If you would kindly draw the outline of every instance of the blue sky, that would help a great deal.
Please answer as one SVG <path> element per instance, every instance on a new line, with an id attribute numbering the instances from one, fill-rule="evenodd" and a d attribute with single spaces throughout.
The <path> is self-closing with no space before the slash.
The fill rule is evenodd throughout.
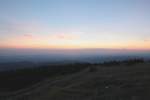
<path id="1" fill-rule="evenodd" d="M 1 48 L 10 47 L 14 48 L 16 47 L 20 48 L 24 47 L 25 48 L 35 48 L 33 47 L 40 48 L 129 48 L 146 49 L 150 49 L 149 42 L 150 44 L 150 12 L 149 14 L 150 8 L 150 0 L 0 0 L 0 37 L 1 41 L 0 46 Z"/>

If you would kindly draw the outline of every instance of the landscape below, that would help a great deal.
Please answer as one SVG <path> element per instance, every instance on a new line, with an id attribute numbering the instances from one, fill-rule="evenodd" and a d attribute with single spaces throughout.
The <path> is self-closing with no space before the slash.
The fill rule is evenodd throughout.
<path id="1" fill-rule="evenodd" d="M 148 100 L 150 97 L 149 92 L 150 94 L 150 62 L 142 59 L 128 59 L 130 60 L 118 61 L 112 61 L 100 63 L 90 64 L 92 63 L 74 63 L 58 65 L 48 65 L 48 64 L 37 67 L 20 69 L 4 71 L 0 71 L 0 100 Z"/>

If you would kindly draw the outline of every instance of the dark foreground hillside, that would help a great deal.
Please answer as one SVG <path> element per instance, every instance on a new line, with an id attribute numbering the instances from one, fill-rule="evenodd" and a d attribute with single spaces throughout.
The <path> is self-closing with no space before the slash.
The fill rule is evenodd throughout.
<path id="1" fill-rule="evenodd" d="M 24 87 L 24 88 L 20 87 L 20 89 L 14 89 L 10 91 L 9 89 L 10 87 L 5 90 L 5 88 L 4 87 L 5 92 L 1 92 L 0 96 L 0 100 L 149 100 L 150 98 L 150 63 L 148 62 L 141 62 L 137 63 L 133 62 L 115 62 L 100 64 L 90 64 L 84 65 L 80 64 L 71 65 L 68 66 L 73 66 L 72 69 L 67 70 L 67 69 L 63 70 L 63 69 L 59 70 L 59 72 L 54 72 L 51 75 L 47 73 L 48 74 L 40 74 L 43 75 L 40 79 L 40 80 L 33 82 L 34 83 Z M 81 66 L 85 66 L 80 69 L 79 67 L 75 69 L 75 66 Z M 21 77 L 17 79 L 22 81 L 22 77 L 20 76 Z M 36 76 L 31 75 L 31 79 Z M 37 75 L 43 71 L 40 70 Z M 6 85 L 1 84 L 1 88 L 2 90 L 2 85 L 4 86 Z M 71 68 L 69 67 L 64 67 L 67 68 Z M 44 71 L 48 72 L 48 70 Z M 24 78 L 27 81 L 25 82 L 29 81 Z M 30 72 L 29 75 L 31 74 Z M 42 78 L 45 77 L 47 78 Z"/>

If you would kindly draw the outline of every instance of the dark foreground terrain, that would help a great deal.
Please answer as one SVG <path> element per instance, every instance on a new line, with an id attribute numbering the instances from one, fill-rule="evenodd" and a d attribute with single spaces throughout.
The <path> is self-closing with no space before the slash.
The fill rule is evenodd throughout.
<path id="1" fill-rule="evenodd" d="M 60 66 L 56 65 L 52 67 L 47 66 L 31 69 L 25 69 L 13 71 L 1 72 L 0 75 L 0 100 L 150 100 L 150 64 L 149 62 L 145 62 L 141 60 L 131 60 L 129 61 L 115 62 L 115 61 L 107 63 L 108 62 L 101 64 L 72 64 L 62 65 Z"/>

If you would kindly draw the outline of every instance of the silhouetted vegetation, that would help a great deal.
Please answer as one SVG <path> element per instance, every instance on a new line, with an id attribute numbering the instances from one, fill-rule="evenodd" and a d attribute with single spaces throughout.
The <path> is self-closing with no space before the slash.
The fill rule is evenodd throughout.
<path id="1" fill-rule="evenodd" d="M 145 59 L 139 58 L 133 58 L 135 59 L 130 59 L 121 61 L 117 61 L 113 60 L 115 61 L 103 62 L 102 65 L 107 66 L 112 66 L 119 65 L 123 64 L 131 66 L 129 65 L 132 65 L 142 63 L 146 62 L 143 60 Z"/>
<path id="2" fill-rule="evenodd" d="M 98 69 L 93 65 L 90 65 L 92 66 L 89 66 L 89 70 L 90 72 L 94 72 Z"/>
<path id="3" fill-rule="evenodd" d="M 132 65 L 140 63 L 144 63 L 145 62 L 144 59 L 140 58 L 142 59 L 132 59 L 122 62 L 125 63 L 127 65 Z"/>

